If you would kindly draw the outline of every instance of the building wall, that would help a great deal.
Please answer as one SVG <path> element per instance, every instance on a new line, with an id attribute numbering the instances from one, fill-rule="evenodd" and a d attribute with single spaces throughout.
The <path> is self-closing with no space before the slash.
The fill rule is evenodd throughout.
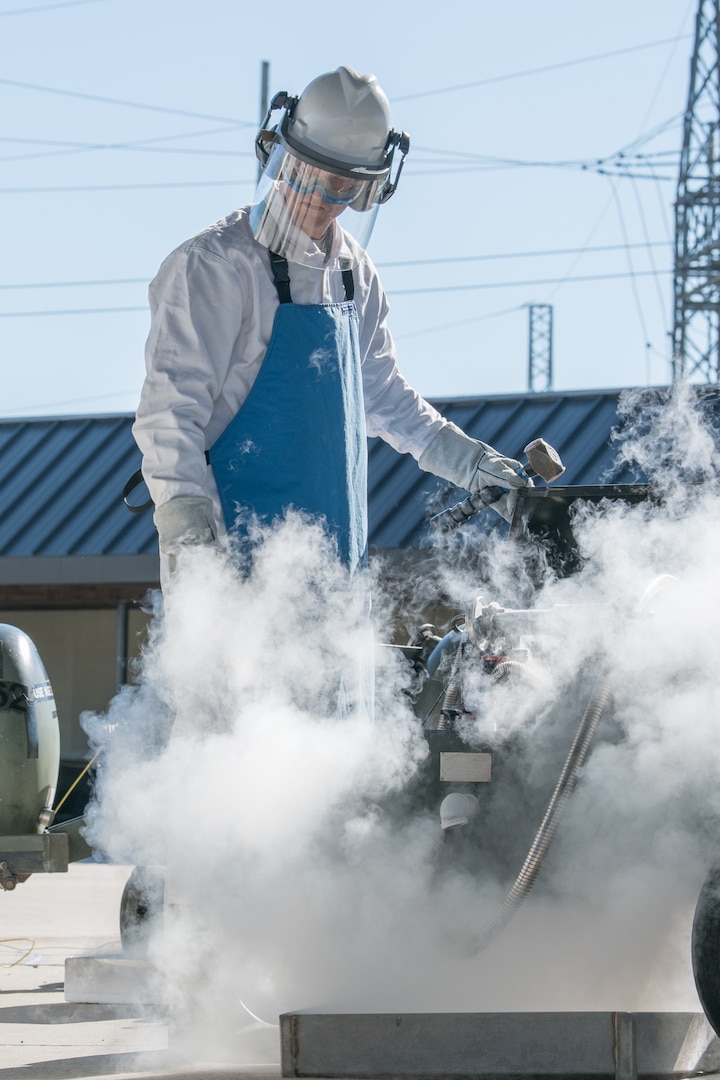
<path id="1" fill-rule="evenodd" d="M 81 763 L 86 760 L 88 749 L 86 737 L 79 723 L 80 714 L 87 710 L 101 713 L 106 710 L 117 689 L 117 639 L 118 613 L 116 608 L 66 610 L 24 610 L 0 609 L 0 622 L 18 627 L 33 640 L 45 667 L 55 695 L 60 725 L 61 757 L 64 762 Z M 128 681 L 132 681 L 132 660 L 137 658 L 145 638 L 149 617 L 137 608 L 129 608 L 128 613 Z"/>

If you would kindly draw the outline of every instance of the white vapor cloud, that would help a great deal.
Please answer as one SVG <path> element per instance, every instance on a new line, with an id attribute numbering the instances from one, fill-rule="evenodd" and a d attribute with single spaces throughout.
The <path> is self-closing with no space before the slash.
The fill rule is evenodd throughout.
<path id="1" fill-rule="evenodd" d="M 393 651 L 376 651 L 368 609 L 370 576 L 348 576 L 320 527 L 296 515 L 259 537 L 251 563 L 226 550 L 188 552 L 143 656 L 136 686 L 122 690 L 104 717 L 85 716 L 85 726 L 104 759 L 88 821 L 89 840 L 112 859 L 166 868 L 169 910 L 154 952 L 190 1060 L 213 1028 L 213 1053 L 268 1055 L 279 1012 L 308 1008 L 371 1011 L 698 1008 L 690 970 L 689 927 L 696 895 L 714 855 L 720 811 L 717 652 L 720 588 L 716 556 L 720 522 L 715 441 L 693 393 L 681 386 L 668 400 L 650 404 L 628 398 L 623 452 L 650 476 L 656 498 L 635 504 L 610 502 L 576 508 L 573 523 L 583 567 L 567 578 L 548 572 L 536 590 L 530 587 L 527 546 L 483 539 L 474 558 L 454 559 L 452 545 L 426 564 L 434 576 L 409 590 L 420 605 L 437 593 L 460 612 L 477 596 L 531 613 L 498 621 L 500 645 L 512 644 L 523 671 L 495 684 L 478 664 L 468 666 L 462 731 L 474 749 L 492 750 L 495 770 L 477 836 L 473 872 L 453 864 L 442 838 L 435 801 L 406 808 L 403 799 L 427 761 L 426 740 L 409 698 L 410 670 Z M 486 925 L 518 871 L 553 788 L 592 685 L 611 679 L 612 699 L 537 883 L 503 933 L 483 952 L 473 956 L 464 945 Z M 374 623 L 387 633 L 398 597 L 384 590 L 381 570 L 372 577 Z"/>

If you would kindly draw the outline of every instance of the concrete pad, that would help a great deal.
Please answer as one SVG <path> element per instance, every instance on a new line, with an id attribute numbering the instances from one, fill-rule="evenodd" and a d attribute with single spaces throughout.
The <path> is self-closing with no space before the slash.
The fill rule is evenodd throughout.
<path id="1" fill-rule="evenodd" d="M 371 1078 L 376 1077 L 472 1077 L 488 1080 L 529 1077 L 596 1078 L 600 1080 L 635 1080 L 639 1077 L 683 1077 L 720 1068 L 720 1043 L 702 1015 L 684 1013 L 561 1013 L 429 1014 L 286 1014 L 280 1017 L 283 1077 Z"/>
<path id="2" fill-rule="evenodd" d="M 37 875 L 12 892 L 0 894 L 3 939 L 0 943 L 0 1080 L 201 1080 L 280 1080 L 280 1065 L 221 1063 L 213 1058 L 215 1048 L 210 1032 L 200 1049 L 203 1060 L 183 1055 L 170 1036 L 165 1011 L 154 1003 L 136 1000 L 149 994 L 134 992 L 132 1002 L 117 999 L 131 997 L 132 983 L 142 984 L 149 972 L 121 956 L 118 921 L 120 897 L 132 867 L 89 863 L 71 865 L 67 874 Z M 367 1076 L 369 1067 L 377 1067 L 376 1075 L 388 1075 L 388 1050 L 398 1055 L 397 1077 L 406 1076 L 407 1058 L 400 1057 L 396 1031 L 415 1030 L 417 1046 L 427 1050 L 419 1056 L 418 1076 L 436 1076 L 444 1048 L 443 1076 L 456 1066 L 447 1044 L 462 1031 L 437 1030 L 437 1046 L 430 1037 L 432 1025 L 424 1017 L 380 1017 L 371 1030 L 371 1043 L 349 1028 L 344 1056 L 331 1045 L 339 1071 L 334 1072 L 326 1054 L 322 1071 L 306 1072 L 308 1076 L 342 1077 Z M 702 1018 L 683 1018 L 677 1031 L 670 1025 L 667 1045 L 659 1040 L 645 1021 L 620 1015 L 616 1015 L 618 1046 L 616 1080 L 632 1080 L 633 1060 L 645 1067 L 649 1046 L 660 1047 L 658 1075 L 671 1053 L 675 1054 L 671 1076 L 692 1074 L 699 1062 L 709 1071 L 717 1066 L 717 1047 Z M 538 1057 L 528 1048 L 521 1076 L 537 1075 Z M 608 1058 L 607 1042 L 590 1030 L 590 1043 Z M 307 1054 L 313 1048 L 310 1042 L 298 1041 L 295 1048 Z M 484 1080 L 482 1059 L 473 1074 Z M 596 1067 L 586 1069 L 587 1078 L 600 1076 Z M 279 1059 L 278 1033 L 267 1033 L 268 1040 L 274 1038 Z M 338 1017 L 328 1017 L 337 1035 Z M 351 1017 L 352 1025 L 362 1024 L 363 1017 Z M 547 1041 L 538 1038 L 537 1047 L 547 1049 Z M 559 1041 L 568 1036 L 560 1030 L 555 1033 Z M 296 1034 L 304 1037 L 307 1028 L 300 1026 Z M 302 1013 L 302 1024 L 313 1018 Z M 483 1017 L 466 1020 L 482 1024 Z M 105 998 L 91 1003 L 85 997 Z M 250 1061 L 270 1060 L 259 1055 Z M 67 993 L 64 978 L 69 973 Z"/>
<path id="3" fill-rule="evenodd" d="M 21 1076 L 29 1080 L 120 1074 L 124 1068 L 141 1076 L 167 1053 L 167 1028 L 163 1014 L 139 1004 L 72 1004 L 64 999 L 64 963 L 75 954 L 117 953 L 119 949 L 119 901 L 131 867 L 92 863 L 72 864 L 66 874 L 35 875 L 11 892 L 0 892 L 0 917 L 4 934 L 0 944 L 0 1076 L 5 1080 Z"/>
<path id="4" fill-rule="evenodd" d="M 239 1065 L 214 1061 L 212 1039 L 208 1039 L 201 1064 L 170 1046 L 167 1015 L 151 990 L 152 974 L 145 962 L 127 959 L 122 954 L 119 931 L 120 897 L 133 867 L 88 862 L 71 864 L 67 873 L 34 876 L 11 892 L 0 892 L 0 919 L 3 937 L 0 941 L 0 1080 L 141 1080 L 201 1080 L 279 1080 L 279 1038 L 275 1033 L 276 1065 Z"/>

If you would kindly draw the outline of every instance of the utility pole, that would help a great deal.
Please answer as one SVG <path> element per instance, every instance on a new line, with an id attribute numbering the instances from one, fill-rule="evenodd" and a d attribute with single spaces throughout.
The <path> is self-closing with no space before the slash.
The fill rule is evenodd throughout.
<path id="1" fill-rule="evenodd" d="M 260 106 L 259 124 L 262 125 L 268 110 L 269 84 L 269 73 L 270 65 L 268 61 L 262 61 L 261 66 Z M 263 168 L 262 164 L 258 163 L 257 179 L 259 181 Z"/>
<path id="2" fill-rule="evenodd" d="M 691 61 L 688 99 L 684 118 L 682 151 L 675 209 L 674 314 L 673 333 L 673 380 L 700 375 L 706 382 L 717 383 L 719 376 L 720 298 L 720 64 L 719 44 L 720 24 L 719 0 L 699 0 L 696 19 L 694 49 Z"/>
<path id="3" fill-rule="evenodd" d="M 529 331 L 528 388 L 530 392 L 546 391 L 552 389 L 553 369 L 553 306 L 548 304 L 529 305 Z"/>

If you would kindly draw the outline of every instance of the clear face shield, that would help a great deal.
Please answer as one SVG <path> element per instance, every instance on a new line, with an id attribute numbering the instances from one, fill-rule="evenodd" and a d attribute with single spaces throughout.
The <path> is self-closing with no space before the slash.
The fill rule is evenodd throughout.
<path id="1" fill-rule="evenodd" d="M 250 213 L 251 228 L 257 241 L 289 261 L 324 269 L 348 269 L 356 263 L 367 246 L 387 182 L 387 174 L 367 179 L 325 171 L 298 158 L 279 141 L 273 148 L 259 182 Z"/>

